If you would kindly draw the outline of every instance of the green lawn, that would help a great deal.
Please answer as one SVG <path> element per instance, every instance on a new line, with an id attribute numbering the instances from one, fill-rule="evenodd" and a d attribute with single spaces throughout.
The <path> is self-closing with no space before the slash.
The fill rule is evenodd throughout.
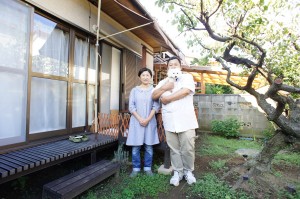
<path id="1" fill-rule="evenodd" d="M 201 156 L 209 155 L 213 156 L 222 155 L 233 155 L 235 150 L 242 148 L 256 149 L 261 150 L 262 148 L 262 142 L 258 141 L 253 141 L 234 139 L 228 139 L 223 137 L 211 135 L 205 136 L 205 140 L 203 140 L 204 144 L 204 146 L 200 146 L 202 147 L 196 149 L 196 153 Z"/>

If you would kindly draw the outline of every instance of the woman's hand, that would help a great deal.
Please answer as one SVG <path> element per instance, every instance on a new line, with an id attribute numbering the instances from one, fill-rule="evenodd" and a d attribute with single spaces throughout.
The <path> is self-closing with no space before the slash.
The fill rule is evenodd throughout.
<path id="1" fill-rule="evenodd" d="M 139 120 L 140 125 L 146 127 L 148 125 L 149 121 L 148 119 L 143 119 L 143 118 Z"/>

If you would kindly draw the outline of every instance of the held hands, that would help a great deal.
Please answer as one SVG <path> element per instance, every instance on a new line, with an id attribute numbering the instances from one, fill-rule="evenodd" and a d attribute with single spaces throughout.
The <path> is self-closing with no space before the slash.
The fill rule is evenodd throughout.
<path id="1" fill-rule="evenodd" d="M 149 121 L 150 120 L 146 119 L 140 118 L 139 121 L 140 125 L 144 127 L 146 127 L 148 125 Z"/>

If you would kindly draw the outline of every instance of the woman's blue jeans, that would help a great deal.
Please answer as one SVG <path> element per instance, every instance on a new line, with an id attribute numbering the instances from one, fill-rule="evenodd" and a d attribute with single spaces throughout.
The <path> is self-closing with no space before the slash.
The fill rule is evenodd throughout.
<path id="1" fill-rule="evenodd" d="M 153 146 L 151 145 L 146 145 L 145 143 L 144 148 L 145 148 L 144 159 L 144 171 L 148 171 L 151 170 L 152 163 L 153 157 Z M 133 171 L 140 171 L 141 169 L 141 163 L 140 152 L 141 146 L 132 146 L 132 157 Z"/>

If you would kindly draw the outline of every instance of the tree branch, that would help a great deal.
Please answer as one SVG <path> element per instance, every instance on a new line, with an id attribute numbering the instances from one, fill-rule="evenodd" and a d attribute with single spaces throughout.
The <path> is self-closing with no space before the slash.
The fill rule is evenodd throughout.
<path id="1" fill-rule="evenodd" d="M 295 42 L 293 42 L 293 47 L 294 45 L 295 50 L 300 51 L 300 46 Z"/>
<path id="2" fill-rule="evenodd" d="M 201 0 L 200 4 L 201 9 L 200 13 L 200 17 L 196 17 L 203 25 L 207 31 L 210 37 L 215 40 L 221 42 L 225 42 L 231 40 L 233 39 L 230 37 L 223 37 L 215 33 L 211 27 L 209 23 L 209 20 L 212 15 L 210 15 L 206 12 L 204 10 L 203 0 Z M 220 0 L 221 3 L 224 0 Z M 213 14 L 215 14 L 214 12 Z"/>
<path id="3" fill-rule="evenodd" d="M 231 76 L 231 70 L 225 63 L 222 59 L 221 57 L 213 57 L 217 60 L 216 61 L 220 62 L 224 69 L 227 70 L 228 73 L 227 74 L 226 82 L 232 86 L 233 86 L 240 90 L 245 90 L 245 88 L 239 85 L 234 83 L 235 82 L 232 82 L 230 78 Z"/>
<path id="4" fill-rule="evenodd" d="M 234 29 L 234 35 L 235 35 L 239 26 L 243 21 L 246 15 L 247 11 L 243 14 L 245 15 L 241 15 L 239 20 L 237 24 Z"/>
<path id="5" fill-rule="evenodd" d="M 299 95 L 300 91 L 300 88 L 295 87 L 283 84 L 282 86 L 281 84 L 280 90 L 281 90 L 292 93 L 298 93 Z"/>
<path id="6" fill-rule="evenodd" d="M 192 6 L 188 6 L 188 4 L 182 4 L 175 1 L 167 1 L 164 3 L 169 4 L 174 4 L 179 6 L 182 7 L 189 9 L 193 9 L 194 5 L 189 4 Z"/>
<path id="7" fill-rule="evenodd" d="M 251 73 L 248 77 L 247 84 L 246 83 L 245 88 L 252 88 L 252 85 L 255 78 L 257 74 L 257 68 L 253 68 L 252 72 Z"/>
<path id="8" fill-rule="evenodd" d="M 191 24 L 191 27 L 194 28 L 195 28 L 195 24 L 194 23 L 190 17 L 185 11 L 184 9 L 180 8 L 180 9 L 188 19 Z"/>
<path id="9" fill-rule="evenodd" d="M 219 0 L 218 3 L 219 3 L 216 9 L 214 10 L 216 11 L 214 11 L 208 16 L 209 18 L 215 14 L 219 9 L 221 6 L 223 2 L 223 0 Z"/>
<path id="10" fill-rule="evenodd" d="M 245 58 L 241 58 L 234 56 L 230 55 L 230 51 L 232 50 L 236 43 L 237 42 L 233 42 L 229 44 L 225 50 L 223 55 L 223 59 L 227 61 L 228 62 L 235 64 L 241 64 L 247 66 L 249 68 L 251 68 L 252 65 L 256 65 L 255 64 L 254 62 L 250 60 Z"/>
<path id="11" fill-rule="evenodd" d="M 253 41 L 250 41 L 244 38 L 237 35 L 232 36 L 236 38 L 237 38 L 249 44 L 254 46 L 259 49 L 259 50 L 261 53 L 261 55 L 258 63 L 257 64 L 253 64 L 258 67 L 262 67 L 264 60 L 266 56 L 266 52 L 260 45 Z"/>

